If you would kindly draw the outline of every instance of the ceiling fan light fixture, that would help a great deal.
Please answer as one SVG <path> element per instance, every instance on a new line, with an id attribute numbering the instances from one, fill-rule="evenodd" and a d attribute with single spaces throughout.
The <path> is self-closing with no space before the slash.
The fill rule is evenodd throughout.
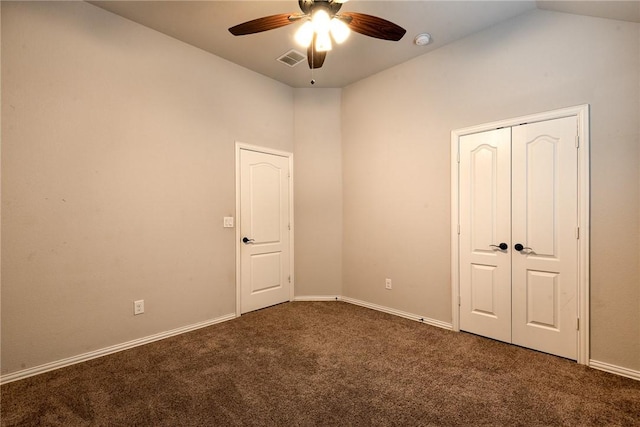
<path id="1" fill-rule="evenodd" d="M 314 27 L 311 21 L 307 20 L 297 31 L 294 37 L 296 42 L 301 46 L 306 48 L 311 44 L 313 37 L 314 31 Z"/>
<path id="2" fill-rule="evenodd" d="M 348 38 L 350 34 L 350 30 L 348 26 L 341 20 L 336 18 L 332 18 L 330 22 L 330 32 L 333 39 L 336 43 L 340 44 L 344 42 Z"/>
<path id="3" fill-rule="evenodd" d="M 331 18 L 328 12 L 324 8 L 319 8 L 313 13 L 312 17 L 312 21 L 314 28 L 315 32 L 319 35 L 323 33 L 329 33 L 330 29 L 330 24 Z"/>
<path id="4" fill-rule="evenodd" d="M 331 38 L 328 31 L 326 32 L 320 33 L 316 33 L 316 41 L 315 50 L 319 52 L 324 52 L 329 51 L 332 49 Z"/>

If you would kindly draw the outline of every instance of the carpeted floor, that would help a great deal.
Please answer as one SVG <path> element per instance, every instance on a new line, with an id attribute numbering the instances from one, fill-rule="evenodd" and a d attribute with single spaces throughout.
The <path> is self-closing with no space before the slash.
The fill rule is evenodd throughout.
<path id="1" fill-rule="evenodd" d="M 1 426 L 121 426 L 203 426 L 256 425 L 283 426 L 346 425 L 451 426 L 455 425 L 538 426 L 640 426 L 640 382 L 591 369 L 563 359 L 464 333 L 456 333 L 341 302 L 292 302 L 247 314 L 237 319 L 119 353 L 1 386 Z"/>

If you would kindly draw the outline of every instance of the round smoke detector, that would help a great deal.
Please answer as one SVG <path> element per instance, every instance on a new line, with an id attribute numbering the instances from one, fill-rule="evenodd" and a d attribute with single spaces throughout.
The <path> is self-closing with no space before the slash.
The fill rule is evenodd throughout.
<path id="1" fill-rule="evenodd" d="M 414 43 L 419 46 L 423 46 L 429 44 L 431 40 L 431 35 L 427 33 L 423 33 L 418 35 L 414 38 Z"/>

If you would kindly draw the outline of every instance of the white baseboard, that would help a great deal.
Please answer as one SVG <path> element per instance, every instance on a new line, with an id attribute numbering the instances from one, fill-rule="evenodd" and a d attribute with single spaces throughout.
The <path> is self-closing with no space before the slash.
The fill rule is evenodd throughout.
<path id="1" fill-rule="evenodd" d="M 235 313 L 167 331 L 123 343 L 96 350 L 34 367 L 15 372 L 0 376 L 0 384 L 4 384 L 75 364 L 122 351 L 153 342 L 192 331 L 236 318 Z"/>
<path id="2" fill-rule="evenodd" d="M 293 301 L 340 301 L 342 297 L 333 295 L 328 295 L 330 296 L 296 296 Z"/>
<path id="3" fill-rule="evenodd" d="M 340 301 L 379 311 L 427 324 L 445 329 L 452 330 L 454 326 L 450 323 L 449 323 L 398 310 L 351 298 L 342 296 L 328 295 L 330 296 L 296 296 L 293 301 Z"/>
<path id="4" fill-rule="evenodd" d="M 383 312 L 427 324 L 437 327 L 449 330 L 453 330 L 453 325 L 449 323 L 406 312 L 383 306 L 347 297 L 340 297 L 339 301 L 341 301 Z"/>
<path id="5" fill-rule="evenodd" d="M 156 334 L 86 353 L 0 376 L 0 384 L 4 384 L 93 359 L 122 351 L 209 326 L 236 318 L 236 314 L 232 313 L 224 316 Z M 434 326 L 449 330 L 453 330 L 453 325 L 449 323 L 371 303 L 351 298 L 350 297 L 335 296 L 296 296 L 293 301 L 340 301 L 387 313 Z M 640 371 L 630 369 L 594 360 L 590 360 L 588 365 L 592 368 L 640 381 Z"/>
<path id="6" fill-rule="evenodd" d="M 630 369 L 614 365 L 607 363 L 594 360 L 591 359 L 589 362 L 589 367 L 610 373 L 630 378 L 636 380 L 640 380 L 640 371 Z"/>

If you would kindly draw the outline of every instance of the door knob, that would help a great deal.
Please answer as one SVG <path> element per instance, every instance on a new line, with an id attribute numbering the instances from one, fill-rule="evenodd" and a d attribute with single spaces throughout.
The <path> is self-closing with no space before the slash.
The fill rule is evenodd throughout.
<path id="1" fill-rule="evenodd" d="M 503 242 L 498 245 L 488 245 L 492 247 L 499 248 L 501 250 L 506 250 L 508 249 L 508 245 L 505 243 Z"/>
<path id="2" fill-rule="evenodd" d="M 246 244 L 249 244 L 254 242 L 254 239 L 250 239 L 247 237 L 243 237 L 242 242 Z"/>
<path id="3" fill-rule="evenodd" d="M 518 243 L 514 245 L 514 249 L 518 251 L 527 250 L 532 250 L 532 248 L 523 246 L 522 244 Z"/>

